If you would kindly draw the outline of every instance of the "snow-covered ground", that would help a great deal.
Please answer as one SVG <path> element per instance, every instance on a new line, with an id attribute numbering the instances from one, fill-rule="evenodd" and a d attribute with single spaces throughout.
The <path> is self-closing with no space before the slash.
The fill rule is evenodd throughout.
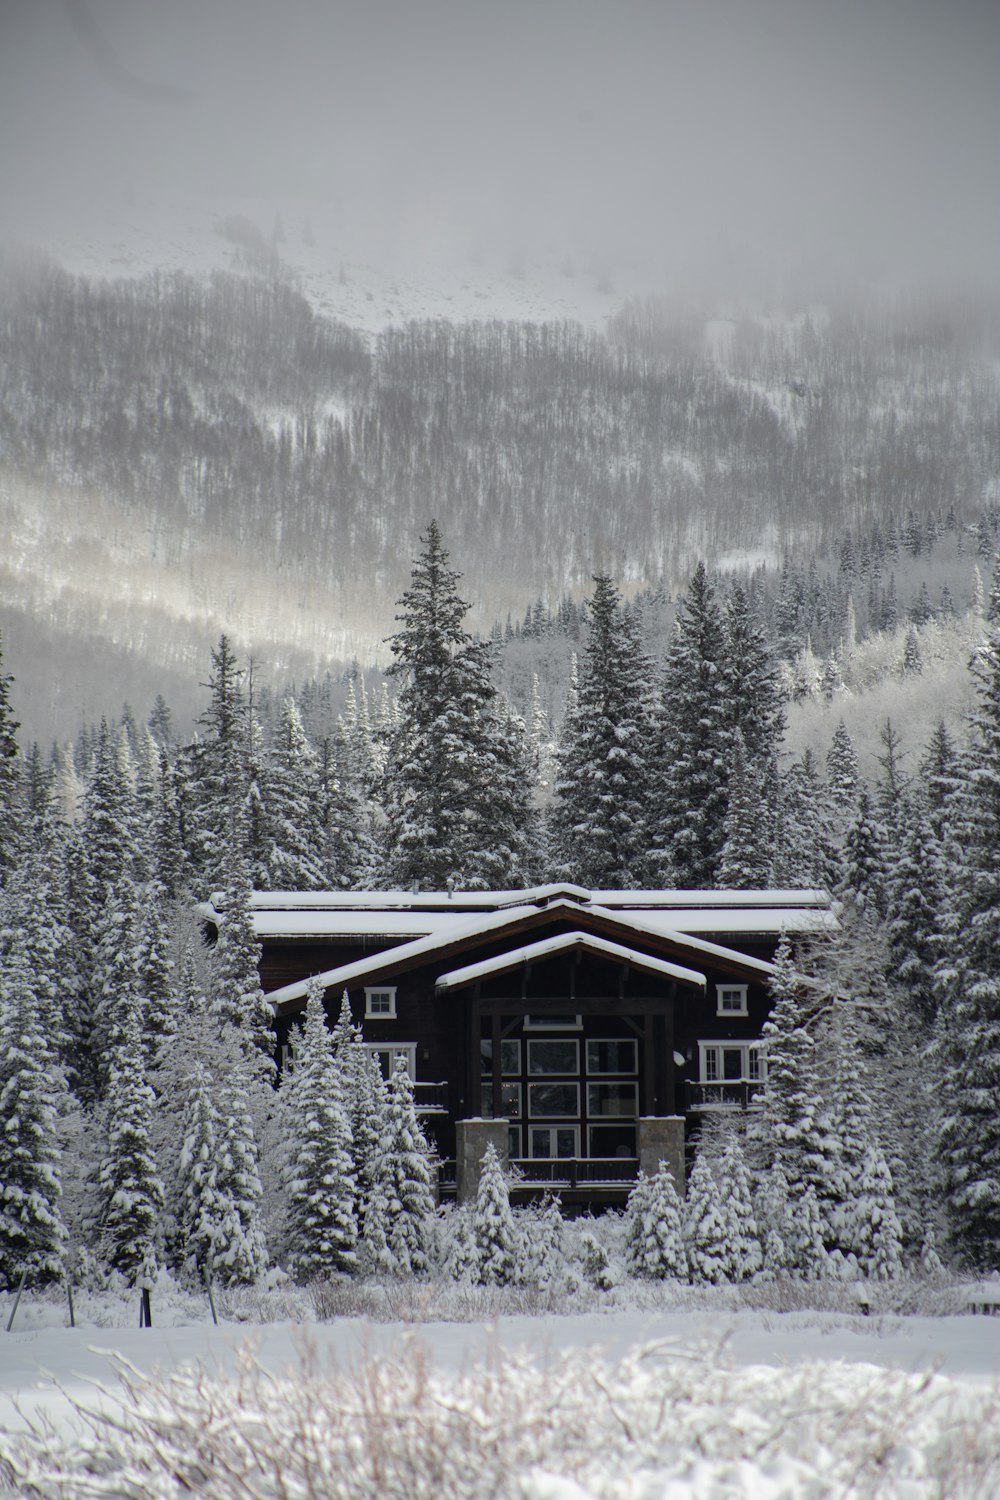
<path id="1" fill-rule="evenodd" d="M 26 1493 L 57 1496 L 174 1494 L 169 1444 L 182 1454 L 198 1446 L 209 1477 L 199 1488 L 208 1496 L 229 1497 L 230 1441 L 280 1462 L 291 1494 L 487 1496 L 497 1470 L 508 1475 L 500 1494 L 548 1500 L 663 1500 L 669 1497 L 863 1495 L 992 1495 L 1000 1491 L 1000 1318 L 973 1315 L 903 1316 L 860 1312 L 739 1310 L 724 1292 L 659 1297 L 651 1291 L 586 1312 L 414 1323 L 420 1300 L 399 1302 L 405 1321 L 340 1317 L 318 1322 L 300 1293 L 262 1299 L 258 1307 L 286 1314 L 281 1322 L 212 1324 L 196 1298 L 153 1302 L 163 1326 L 137 1327 L 138 1304 L 81 1299 L 73 1330 L 58 1299 L 24 1301 L 13 1333 L 0 1333 L 0 1492 L 7 1462 Z M 312 1492 L 286 1471 L 312 1439 L 304 1428 L 294 1443 L 274 1414 L 288 1408 L 309 1429 L 331 1467 L 327 1488 Z M 353 1468 L 343 1466 L 344 1414 L 356 1401 L 362 1422 Z M 442 1458 L 441 1443 L 458 1445 L 454 1422 L 463 1422 L 461 1443 L 484 1446 L 460 1462 L 457 1450 Z M 103 1488 L 89 1489 L 81 1471 L 96 1463 L 109 1469 Z M 253 1303 L 234 1300 L 225 1308 L 228 1318 L 253 1316 Z M 267 1497 L 279 1492 L 262 1482 L 245 1493 Z"/>

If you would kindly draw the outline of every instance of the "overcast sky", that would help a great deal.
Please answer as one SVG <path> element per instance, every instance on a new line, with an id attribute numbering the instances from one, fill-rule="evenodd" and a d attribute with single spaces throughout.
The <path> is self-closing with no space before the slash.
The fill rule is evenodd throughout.
<path id="1" fill-rule="evenodd" d="M 73 213 L 125 190 L 323 198 L 382 233 L 561 248 L 578 257 L 632 258 L 670 274 L 694 267 L 798 266 L 870 280 L 932 275 L 995 276 L 1000 263 L 1000 2 L 989 0 L 430 0 L 319 0 L 0 0 L 0 225 L 18 233 L 40 205 Z"/>

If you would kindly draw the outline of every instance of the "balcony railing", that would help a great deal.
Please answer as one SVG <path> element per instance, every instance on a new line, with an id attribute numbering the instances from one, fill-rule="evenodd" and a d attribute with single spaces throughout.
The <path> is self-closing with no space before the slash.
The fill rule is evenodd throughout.
<path id="1" fill-rule="evenodd" d="M 417 1080 L 413 1083 L 415 1108 L 419 1115 L 448 1113 L 448 1086 L 446 1082 L 426 1082 Z"/>
<path id="2" fill-rule="evenodd" d="M 686 1103 L 688 1111 L 703 1111 L 717 1109 L 747 1108 L 755 1104 L 764 1087 L 762 1080 L 727 1080 L 706 1082 L 685 1082 Z"/>
<path id="3" fill-rule="evenodd" d="M 510 1164 L 517 1175 L 511 1187 L 516 1190 L 519 1178 L 524 1185 L 547 1184 L 571 1188 L 588 1185 L 602 1186 L 634 1183 L 638 1174 L 638 1158 L 549 1158 L 513 1159 Z"/>

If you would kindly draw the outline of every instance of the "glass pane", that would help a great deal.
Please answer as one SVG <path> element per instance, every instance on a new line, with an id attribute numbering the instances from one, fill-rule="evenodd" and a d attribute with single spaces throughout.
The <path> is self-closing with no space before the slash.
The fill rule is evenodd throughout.
<path id="1" fill-rule="evenodd" d="M 529 1111 L 532 1116 L 576 1116 L 579 1112 L 578 1085 L 561 1083 L 559 1084 L 529 1084 Z"/>
<path id="2" fill-rule="evenodd" d="M 704 1077 L 706 1081 L 714 1081 L 718 1080 L 719 1074 L 718 1070 L 719 1066 L 718 1051 L 717 1047 L 705 1048 L 704 1055 Z"/>
<path id="3" fill-rule="evenodd" d="M 743 1075 L 743 1048 L 723 1048 L 723 1076 L 726 1081 L 733 1081 L 741 1079 Z"/>
<path id="4" fill-rule="evenodd" d="M 550 1153 L 550 1139 L 551 1133 L 548 1128 L 532 1128 L 529 1133 L 530 1139 L 530 1150 L 532 1158 L 548 1157 Z"/>
<path id="5" fill-rule="evenodd" d="M 569 1040 L 530 1040 L 528 1044 L 528 1071 L 532 1074 L 574 1074 L 578 1072 L 578 1042 Z"/>
<path id="6" fill-rule="evenodd" d="M 519 1126 L 508 1126 L 508 1153 L 511 1159 L 517 1159 L 520 1155 L 520 1138 L 521 1134 Z"/>
<path id="7" fill-rule="evenodd" d="M 602 1124 L 590 1126 L 590 1155 L 596 1158 L 633 1158 L 637 1155 L 636 1130 L 633 1125 L 620 1124 L 614 1125 Z"/>
<path id="8" fill-rule="evenodd" d="M 503 1075 L 518 1075 L 520 1071 L 520 1043 L 516 1040 L 502 1040 L 501 1045 L 501 1071 Z"/>
<path id="9" fill-rule="evenodd" d="M 588 1113 L 591 1117 L 600 1116 L 613 1116 L 634 1118 L 637 1112 L 637 1088 L 636 1084 L 618 1083 L 591 1084 L 588 1087 Z"/>
<path id="10" fill-rule="evenodd" d="M 561 1014 L 542 1015 L 538 1014 L 527 1014 L 524 1019 L 524 1026 L 528 1028 L 560 1030 L 571 1029 L 578 1029 L 581 1023 L 579 1015 Z"/>
<path id="11" fill-rule="evenodd" d="M 567 1128 L 563 1128 L 553 1131 L 556 1141 L 556 1156 L 560 1158 L 571 1158 L 576 1156 L 576 1130 Z"/>
<path id="12" fill-rule="evenodd" d="M 622 1039 L 588 1041 L 586 1045 L 587 1051 L 587 1071 L 592 1074 L 630 1074 L 636 1072 L 636 1042 Z"/>
<path id="13" fill-rule="evenodd" d="M 492 1065 L 493 1045 L 491 1039 L 483 1038 L 480 1043 L 481 1059 L 481 1074 L 489 1076 L 492 1071 Z"/>
<path id="14" fill-rule="evenodd" d="M 748 1049 L 748 1077 L 754 1080 L 758 1080 L 762 1077 L 760 1064 L 761 1060 L 760 1048 L 753 1047 Z"/>

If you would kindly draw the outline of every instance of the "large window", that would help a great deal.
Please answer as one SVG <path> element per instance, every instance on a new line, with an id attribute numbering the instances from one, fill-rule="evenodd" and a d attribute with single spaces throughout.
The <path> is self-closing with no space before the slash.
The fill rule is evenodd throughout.
<path id="1" fill-rule="evenodd" d="M 637 1114 L 637 1085 L 633 1083 L 614 1083 L 587 1083 L 587 1101 L 588 1115 L 592 1118 L 605 1116 L 634 1119 Z"/>
<path id="2" fill-rule="evenodd" d="M 577 1126 L 541 1127 L 533 1125 L 528 1128 L 529 1151 L 531 1158 L 554 1159 L 578 1158 L 579 1154 L 579 1130 Z"/>
<path id="3" fill-rule="evenodd" d="M 528 1073 L 532 1075 L 545 1074 L 577 1074 L 579 1070 L 579 1043 L 575 1040 L 554 1039 L 550 1040 L 531 1039 L 527 1043 L 528 1065 Z"/>
<path id="4" fill-rule="evenodd" d="M 566 1117 L 573 1118 L 579 1116 L 579 1087 L 576 1083 L 532 1083 L 528 1085 L 528 1112 L 531 1117 Z"/>
<path id="5" fill-rule="evenodd" d="M 518 1118 L 521 1113 L 521 1085 L 516 1082 L 501 1082 L 501 1116 L 505 1118 Z M 484 1083 L 481 1092 L 481 1117 L 486 1118 L 493 1118 L 493 1088 L 491 1083 Z"/>
<path id="6" fill-rule="evenodd" d="M 637 1070 L 637 1043 L 630 1039 L 602 1039 L 586 1041 L 586 1063 L 588 1075 L 634 1075 Z"/>
<path id="7" fill-rule="evenodd" d="M 521 1053 L 519 1040 L 507 1040 L 500 1041 L 501 1076 L 519 1076 L 521 1071 L 520 1060 Z M 483 1038 L 481 1042 L 481 1071 L 483 1075 L 491 1075 L 493 1064 L 493 1039 Z"/>

